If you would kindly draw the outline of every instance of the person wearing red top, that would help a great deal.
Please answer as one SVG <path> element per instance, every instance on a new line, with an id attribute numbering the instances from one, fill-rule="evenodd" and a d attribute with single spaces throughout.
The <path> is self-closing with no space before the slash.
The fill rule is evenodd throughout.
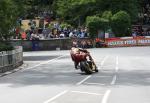
<path id="1" fill-rule="evenodd" d="M 96 65 L 93 59 L 88 51 L 85 49 L 74 47 L 72 47 L 70 52 L 72 60 L 73 62 L 74 60 L 74 63 L 75 69 L 79 69 L 79 62 L 86 60 L 86 57 L 89 56 L 89 59 L 93 61 L 92 62 L 95 64 L 93 65 Z"/>
<path id="2" fill-rule="evenodd" d="M 100 42 L 101 42 L 100 38 L 96 38 L 95 40 L 96 44 L 96 47 L 100 47 Z"/>
<path id="3" fill-rule="evenodd" d="M 21 37 L 24 41 L 27 37 L 27 36 L 26 32 L 23 32 L 21 35 Z"/>

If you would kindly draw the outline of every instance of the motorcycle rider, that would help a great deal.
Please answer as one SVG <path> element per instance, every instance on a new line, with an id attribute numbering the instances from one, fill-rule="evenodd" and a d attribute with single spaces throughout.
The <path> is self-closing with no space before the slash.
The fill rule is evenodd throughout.
<path id="1" fill-rule="evenodd" d="M 96 65 L 93 59 L 90 54 L 86 49 L 78 48 L 78 46 L 76 45 L 72 47 L 70 52 L 72 60 L 73 62 L 74 60 L 74 63 L 75 69 L 79 69 L 79 62 L 84 61 L 85 60 L 88 55 L 89 57 L 89 58 L 93 63 L 95 65 L 96 67 Z M 96 68 L 97 70 L 97 67 Z"/>

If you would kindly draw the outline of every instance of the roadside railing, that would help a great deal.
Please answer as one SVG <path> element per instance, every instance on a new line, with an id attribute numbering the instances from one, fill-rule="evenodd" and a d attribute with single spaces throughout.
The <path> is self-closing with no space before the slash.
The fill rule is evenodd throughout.
<path id="1" fill-rule="evenodd" d="M 0 52 L 0 73 L 8 71 L 14 69 L 14 67 L 16 67 L 22 64 L 23 62 L 23 51 L 22 46 L 16 46 L 14 50 L 8 51 L 4 51 Z"/>

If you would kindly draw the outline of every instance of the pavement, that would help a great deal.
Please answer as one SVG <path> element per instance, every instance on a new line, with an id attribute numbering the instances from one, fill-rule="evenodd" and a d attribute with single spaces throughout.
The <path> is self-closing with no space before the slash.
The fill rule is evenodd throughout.
<path id="1" fill-rule="evenodd" d="M 94 73 L 91 75 L 86 75 L 79 70 L 75 70 L 73 63 L 71 60 L 70 55 L 68 50 L 64 51 L 50 51 L 28 52 L 24 52 L 24 62 L 27 67 L 23 68 L 16 72 L 4 76 L 0 78 L 0 99 L 2 103 L 91 103 L 89 102 L 96 103 L 150 103 L 150 62 L 149 64 L 150 58 L 150 47 L 125 47 L 123 48 L 99 48 L 89 49 L 90 52 L 96 63 L 98 67 L 99 71 L 98 73 Z"/>

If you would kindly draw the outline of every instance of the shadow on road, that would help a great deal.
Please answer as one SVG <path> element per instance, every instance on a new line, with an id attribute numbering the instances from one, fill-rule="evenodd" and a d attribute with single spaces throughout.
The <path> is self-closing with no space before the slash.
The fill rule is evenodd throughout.
<path id="1" fill-rule="evenodd" d="M 64 85 L 74 85 L 78 82 L 88 76 L 84 74 L 79 71 L 76 71 L 71 68 L 65 69 L 62 70 L 61 68 L 54 70 L 56 69 L 48 69 L 48 67 L 41 67 L 42 71 L 39 71 L 40 68 L 37 69 L 39 70 L 33 69 L 35 70 L 25 71 L 23 72 L 14 77 L 13 76 L 9 76 L 6 78 L 0 78 L 0 84 L 10 84 L 10 87 L 15 87 L 13 88 L 20 87 L 34 85 L 55 85 L 59 86 Z M 119 73 L 117 75 L 116 86 L 150 86 L 150 71 L 144 70 L 137 70 L 133 71 L 119 71 Z M 112 81 L 112 77 L 113 77 L 112 71 L 104 71 L 106 72 L 101 72 L 92 74 L 92 77 L 94 81 L 89 81 L 92 82 L 104 84 L 106 84 L 103 86 L 111 86 L 110 83 Z M 70 65 L 68 64 L 67 66 L 71 67 L 71 63 Z M 84 85 L 86 85 L 85 83 Z"/>

